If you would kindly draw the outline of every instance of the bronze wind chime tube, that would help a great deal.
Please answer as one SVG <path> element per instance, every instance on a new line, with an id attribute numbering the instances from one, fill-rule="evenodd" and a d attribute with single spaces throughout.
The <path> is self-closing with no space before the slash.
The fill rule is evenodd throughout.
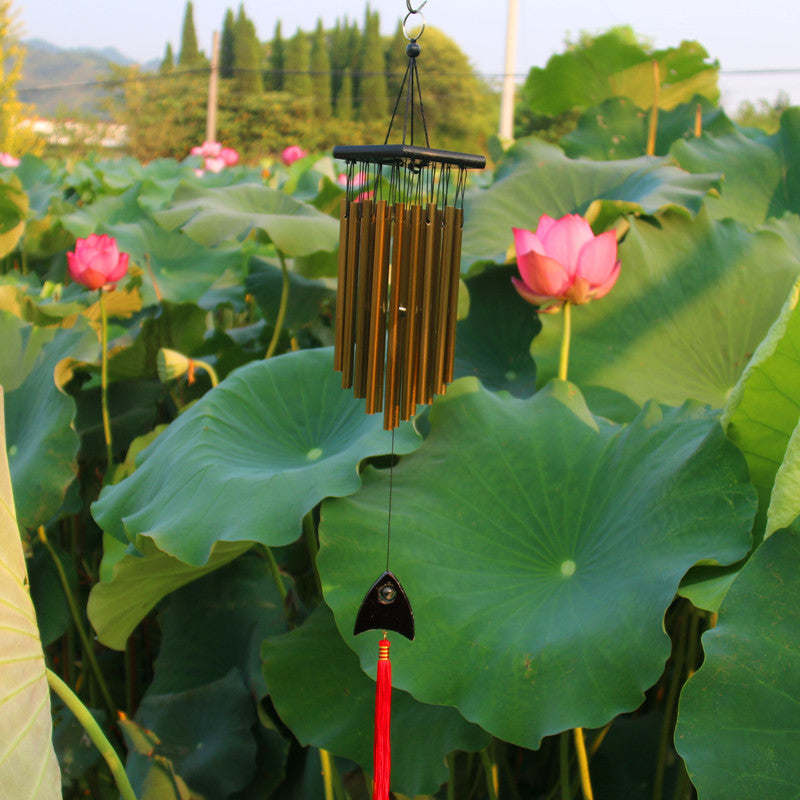
<path id="1" fill-rule="evenodd" d="M 383 386 L 386 326 L 385 300 L 389 278 L 390 226 L 388 203 L 384 200 L 379 200 L 376 205 L 373 257 L 374 270 L 370 303 L 368 343 L 369 348 L 367 370 L 366 412 L 373 415 L 383 407 Z"/>

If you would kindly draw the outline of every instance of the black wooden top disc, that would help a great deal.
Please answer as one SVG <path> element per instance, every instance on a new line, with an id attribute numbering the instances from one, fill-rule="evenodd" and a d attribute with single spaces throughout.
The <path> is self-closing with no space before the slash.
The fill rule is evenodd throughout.
<path id="1" fill-rule="evenodd" d="M 400 634 L 413 641 L 415 634 L 413 611 L 403 588 L 395 576 L 387 570 L 375 582 L 366 594 L 357 615 L 354 628 L 355 635 L 371 630 L 391 630 Z"/>

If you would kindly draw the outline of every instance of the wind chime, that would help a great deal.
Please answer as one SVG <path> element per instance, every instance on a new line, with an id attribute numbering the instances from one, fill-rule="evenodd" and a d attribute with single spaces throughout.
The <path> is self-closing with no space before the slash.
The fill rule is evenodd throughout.
<path id="1" fill-rule="evenodd" d="M 384 428 L 392 431 L 392 463 L 394 454 L 394 428 L 415 415 L 417 404 L 431 404 L 435 395 L 444 393 L 453 376 L 464 196 L 467 170 L 485 168 L 485 157 L 430 148 L 417 64 L 421 49 L 418 41 L 425 26 L 421 11 L 427 0 L 416 9 L 406 0 L 407 12 L 403 22 L 408 63 L 383 145 L 336 146 L 332 155 L 347 162 L 347 190 L 341 204 L 334 365 L 342 374 L 342 386 L 365 400 L 367 414 L 383 412 Z M 413 641 L 415 633 L 413 611 L 402 585 L 389 569 L 392 471 L 390 466 L 386 569 L 366 594 L 355 620 L 354 635 L 375 629 L 385 632 L 379 644 L 375 718 L 373 800 L 388 800 L 390 775 L 390 740 L 391 669 L 387 631 L 392 630 Z M 390 144 L 389 140 L 401 100 L 405 103 L 402 142 Z M 424 145 L 415 144 L 415 116 L 421 120 Z"/>

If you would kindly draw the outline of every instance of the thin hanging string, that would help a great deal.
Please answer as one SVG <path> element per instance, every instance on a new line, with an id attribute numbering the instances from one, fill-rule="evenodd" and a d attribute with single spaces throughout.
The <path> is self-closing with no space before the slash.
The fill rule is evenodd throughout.
<path id="1" fill-rule="evenodd" d="M 415 57 L 413 60 L 413 76 L 416 80 L 416 85 L 419 103 L 420 116 L 422 121 L 425 138 L 425 143 L 426 147 L 430 147 L 428 131 L 421 91 L 419 76 L 416 59 Z M 411 90 L 413 93 L 413 86 L 414 82 L 412 79 Z M 412 114 L 413 112 L 413 98 L 412 100 Z M 412 120 L 412 133 L 413 131 L 413 118 Z"/>
<path id="2" fill-rule="evenodd" d="M 393 491 L 393 470 L 395 458 L 395 430 L 392 428 L 391 451 L 390 472 L 388 502 L 387 538 L 386 557 L 386 571 L 389 571 L 390 544 L 391 536 L 392 497 Z"/>

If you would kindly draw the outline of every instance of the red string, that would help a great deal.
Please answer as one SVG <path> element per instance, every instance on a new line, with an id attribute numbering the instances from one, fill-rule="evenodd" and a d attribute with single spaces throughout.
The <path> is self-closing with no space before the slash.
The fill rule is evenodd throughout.
<path id="1" fill-rule="evenodd" d="M 390 641 L 384 638 L 379 642 L 379 657 L 377 669 L 374 746 L 374 767 L 373 800 L 389 800 L 389 794 L 391 763 L 390 732 L 391 706 L 391 663 L 389 659 Z"/>

